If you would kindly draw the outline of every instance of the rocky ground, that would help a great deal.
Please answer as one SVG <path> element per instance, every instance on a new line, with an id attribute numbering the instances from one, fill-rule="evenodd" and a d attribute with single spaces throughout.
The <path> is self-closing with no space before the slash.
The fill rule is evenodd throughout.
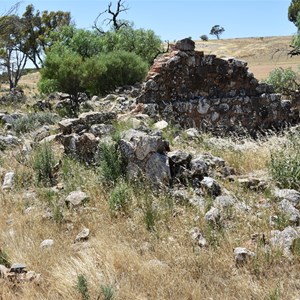
<path id="1" fill-rule="evenodd" d="M 2 187 L 0 193 L 0 299 L 244 299 L 299 299 L 300 217 L 300 194 L 298 190 L 298 161 L 293 154 L 299 146 L 297 126 L 280 133 L 267 133 L 256 140 L 246 136 L 220 138 L 200 133 L 192 128 L 184 130 L 163 120 L 153 121 L 145 112 L 145 105 L 134 103 L 141 86 L 120 89 L 104 98 L 82 96 L 81 111 L 78 117 L 70 118 L 62 117 L 69 104 L 69 95 L 56 94 L 45 100 L 34 101 L 34 105 L 11 101 L 1 113 L 1 169 Z M 287 158 L 282 168 L 277 166 L 281 158 Z"/>

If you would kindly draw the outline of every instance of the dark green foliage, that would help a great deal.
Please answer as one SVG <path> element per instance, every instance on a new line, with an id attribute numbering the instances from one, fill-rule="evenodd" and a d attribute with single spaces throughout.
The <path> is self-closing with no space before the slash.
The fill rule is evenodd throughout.
<path id="1" fill-rule="evenodd" d="M 299 74 L 298 74 L 290 68 L 284 69 L 280 67 L 272 71 L 269 75 L 266 81 L 266 83 L 273 85 L 274 88 L 277 93 L 281 93 L 286 95 L 290 95 L 293 91 L 297 90 L 299 86 L 298 82 Z"/>
<path id="2" fill-rule="evenodd" d="M 35 151 L 34 156 L 33 154 L 32 166 L 36 174 L 36 176 L 37 182 L 47 186 L 52 185 L 54 184 L 53 169 L 56 163 L 54 153 L 51 147 L 51 144 L 45 142 L 38 146 L 38 147 Z"/>
<path id="3" fill-rule="evenodd" d="M 208 36 L 206 35 L 201 35 L 200 38 L 202 41 L 208 41 Z"/>
<path id="4" fill-rule="evenodd" d="M 96 94 L 102 94 L 114 90 L 116 86 L 130 85 L 143 80 L 147 72 L 148 68 L 147 64 L 136 54 L 123 51 L 117 51 L 105 54 L 101 54 L 84 59 L 77 53 L 64 46 L 55 45 L 48 54 L 45 60 L 45 65 L 41 72 L 41 79 L 39 83 L 39 89 L 42 93 L 47 94 L 51 92 L 59 91 L 67 93 L 71 95 L 71 105 L 75 115 L 79 111 L 78 94 L 81 92 L 88 92 L 93 95 Z"/>
<path id="5" fill-rule="evenodd" d="M 89 296 L 87 281 L 86 277 L 82 274 L 81 274 L 77 276 L 77 282 L 76 287 L 80 294 L 81 294 L 82 298 L 82 300 L 89 300 L 90 298 L 90 294 Z"/>
<path id="6" fill-rule="evenodd" d="M 125 169 L 124 164 L 122 160 L 122 158 L 116 146 L 116 144 L 112 143 L 111 144 L 105 143 L 101 143 L 99 147 L 99 154 L 98 161 L 100 168 L 100 173 L 103 179 L 106 183 L 113 183 L 117 181 L 120 177 L 124 177 L 125 173 Z"/>
<path id="7" fill-rule="evenodd" d="M 300 187 L 300 137 L 297 135 L 292 135 L 286 143 L 282 149 L 276 150 L 271 153 L 271 160 L 269 165 L 269 169 L 272 176 L 275 181 L 280 188 L 284 188 L 299 189 Z"/>
<path id="8" fill-rule="evenodd" d="M 158 54 L 162 52 L 162 42 L 160 38 L 151 30 L 139 29 L 134 29 L 130 26 L 125 26 L 127 27 L 123 27 L 117 31 L 109 31 L 103 35 L 102 40 L 102 52 L 111 52 L 119 50 L 123 50 L 128 52 L 132 52 L 140 56 L 143 60 L 149 64 L 151 64 Z"/>
<path id="9" fill-rule="evenodd" d="M 44 67 L 41 71 L 41 80 L 39 84 L 39 88 L 42 93 L 46 93 L 58 91 L 64 92 L 69 94 L 77 98 L 78 93 L 84 90 L 81 85 L 81 78 L 83 71 L 83 60 L 81 56 L 77 53 L 65 47 L 58 45 L 53 47 L 51 51 L 47 54 Z"/>
<path id="10" fill-rule="evenodd" d="M 296 26 L 297 25 L 298 13 L 299 15 L 300 9 L 300 0 L 292 0 L 290 5 L 288 9 L 288 17 L 289 21 L 293 22 Z"/>
<path id="11" fill-rule="evenodd" d="M 5 250 L 0 249 L 0 265 L 4 265 L 5 267 L 9 268 L 11 264 L 9 258 L 8 254 L 4 251 Z"/>
<path id="12" fill-rule="evenodd" d="M 225 29 L 219 25 L 215 25 L 211 28 L 210 35 L 214 35 L 218 38 L 216 39 L 220 39 L 220 35 L 225 31 Z"/>
<path id="13" fill-rule="evenodd" d="M 102 94 L 114 90 L 117 86 L 130 85 L 141 81 L 145 78 L 148 68 L 146 63 L 136 54 L 124 51 L 117 51 L 100 55 L 90 59 L 85 62 L 85 72 L 83 78 L 83 85 L 90 94 Z"/>

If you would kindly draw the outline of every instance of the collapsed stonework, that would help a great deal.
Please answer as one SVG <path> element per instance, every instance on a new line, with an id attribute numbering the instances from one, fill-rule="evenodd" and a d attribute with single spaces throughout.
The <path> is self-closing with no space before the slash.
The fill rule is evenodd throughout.
<path id="1" fill-rule="evenodd" d="M 145 109 L 149 113 L 154 115 L 158 113 L 165 119 L 174 121 L 185 128 L 194 127 L 204 130 L 209 130 L 216 133 L 225 133 L 229 131 L 236 131 L 242 128 L 252 133 L 272 128 L 276 128 L 299 121 L 299 113 L 297 109 L 292 107 L 291 101 L 282 99 L 281 94 L 275 94 L 272 86 L 264 83 L 259 83 L 249 71 L 246 62 L 232 58 L 218 58 L 214 55 L 206 55 L 202 52 L 195 50 L 195 43 L 189 39 L 184 39 L 176 43 L 174 50 L 159 57 L 154 63 L 149 72 L 142 90 L 137 102 L 147 104 Z"/>

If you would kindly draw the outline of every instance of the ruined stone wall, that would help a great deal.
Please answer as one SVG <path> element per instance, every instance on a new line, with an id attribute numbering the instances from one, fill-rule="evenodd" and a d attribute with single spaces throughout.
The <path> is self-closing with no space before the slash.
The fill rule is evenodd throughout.
<path id="1" fill-rule="evenodd" d="M 156 60 L 149 72 L 141 94 L 138 98 L 138 102 L 145 103 L 148 110 L 153 110 L 160 113 L 164 118 L 174 121 L 185 127 L 195 127 L 221 133 L 243 129 L 253 132 L 266 129 L 280 127 L 287 123 L 298 122 L 299 112 L 291 107 L 291 102 L 287 100 L 281 100 L 281 94 L 274 94 L 272 86 L 258 82 L 248 70 L 247 63 L 233 58 L 224 59 L 218 58 L 214 55 L 205 55 L 201 52 L 194 50 L 194 41 L 187 39 L 177 42 L 173 51 L 164 55 Z"/>

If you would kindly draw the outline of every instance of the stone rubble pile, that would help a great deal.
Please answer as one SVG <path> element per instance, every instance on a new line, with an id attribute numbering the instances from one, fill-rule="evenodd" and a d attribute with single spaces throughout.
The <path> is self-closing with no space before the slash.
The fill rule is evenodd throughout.
<path id="1" fill-rule="evenodd" d="M 145 111 L 155 117 L 159 113 L 163 119 L 170 120 L 186 128 L 193 127 L 219 134 L 223 134 L 233 131 L 241 132 L 246 131 L 252 134 L 269 129 L 280 128 L 288 124 L 299 122 L 299 111 L 292 107 L 291 101 L 281 99 L 281 94 L 274 94 L 272 86 L 259 82 L 248 70 L 247 63 L 233 58 L 219 58 L 214 55 L 206 55 L 202 52 L 195 51 L 195 44 L 190 38 L 176 42 L 175 50 L 160 57 L 155 61 L 149 72 L 145 83 L 137 102 L 146 104 Z"/>

